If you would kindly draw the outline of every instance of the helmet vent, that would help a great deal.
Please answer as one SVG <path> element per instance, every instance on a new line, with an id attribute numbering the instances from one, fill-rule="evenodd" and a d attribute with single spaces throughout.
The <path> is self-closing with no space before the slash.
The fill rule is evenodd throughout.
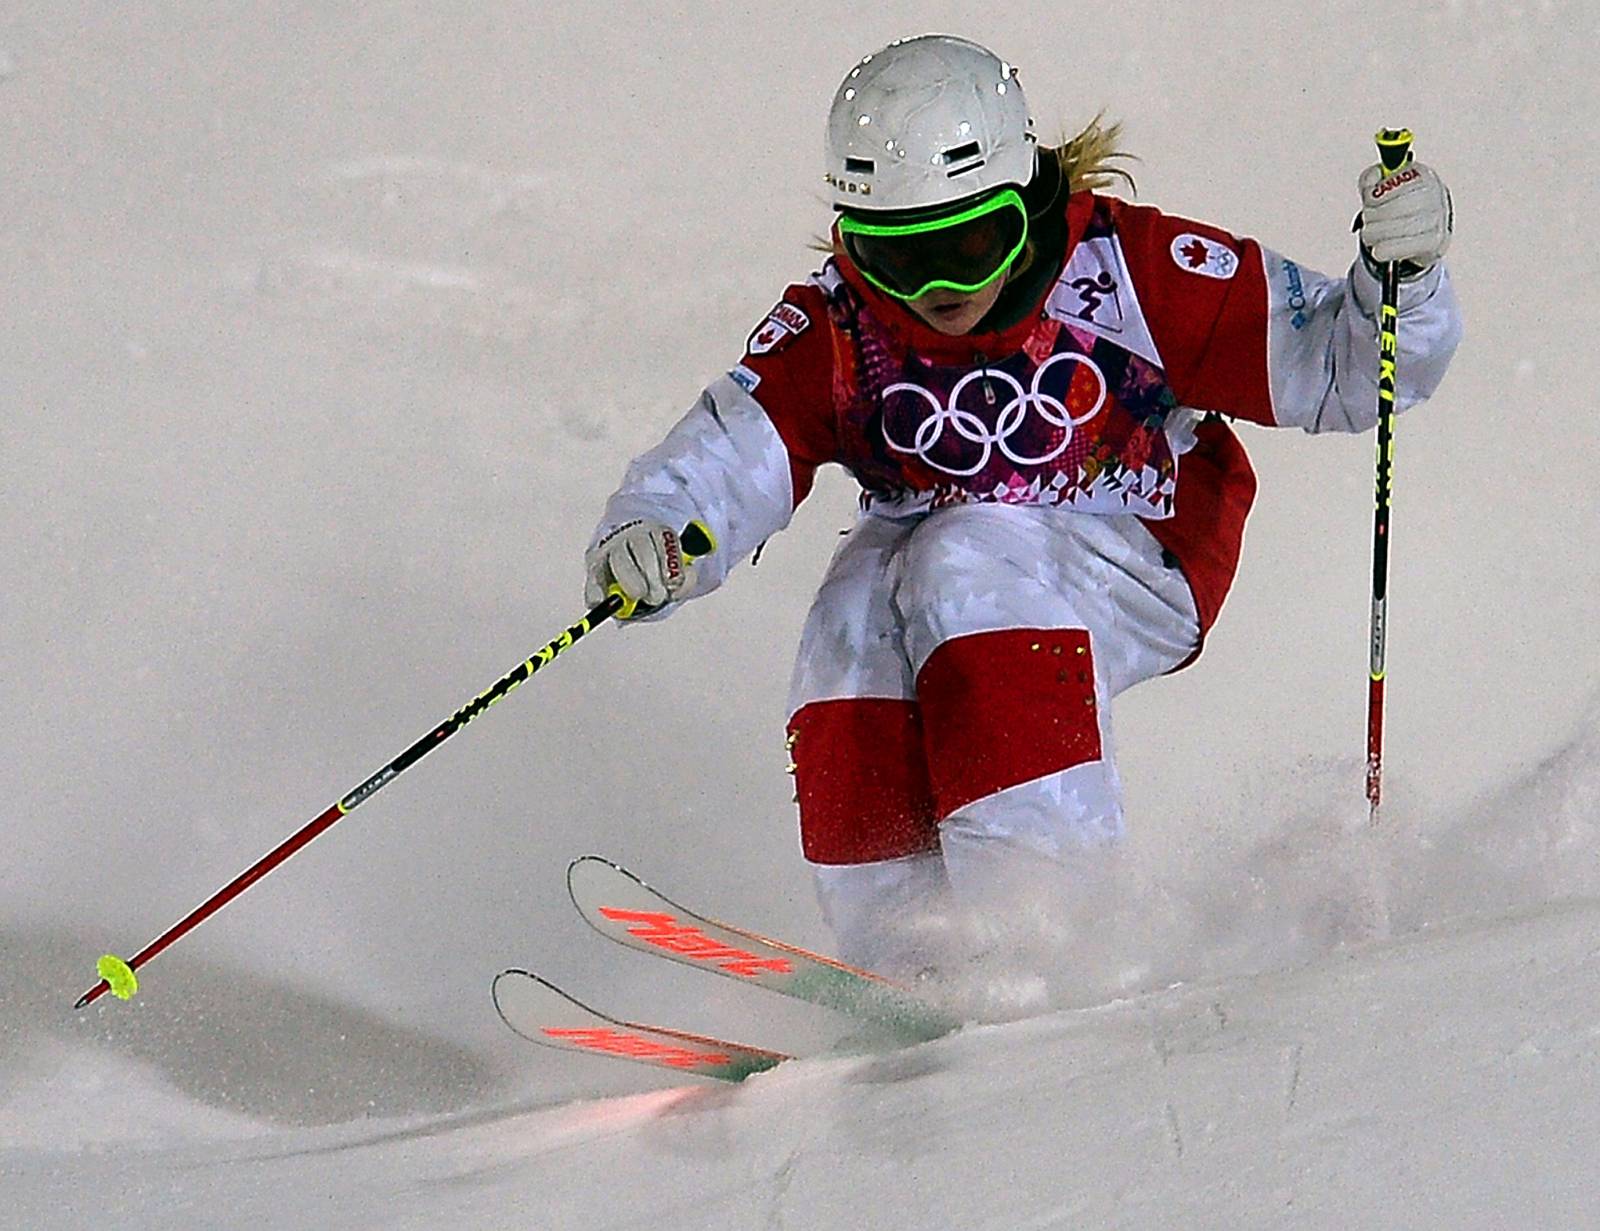
<path id="1" fill-rule="evenodd" d="M 984 165 L 981 144 L 975 140 L 961 145 L 945 149 L 940 156 L 940 161 L 947 167 L 951 167 L 955 164 L 975 160 L 970 165 L 951 170 L 948 174 L 952 176 L 976 169 Z"/>
<path id="2" fill-rule="evenodd" d="M 845 169 L 847 173 L 871 175 L 875 170 L 875 160 L 857 157 L 845 157 Z"/>
<path id="3" fill-rule="evenodd" d="M 940 156 L 940 160 L 948 169 L 946 178 L 951 178 L 974 171 L 984 166 L 987 160 L 983 157 L 981 145 L 975 140 L 961 145 L 944 150 Z"/>

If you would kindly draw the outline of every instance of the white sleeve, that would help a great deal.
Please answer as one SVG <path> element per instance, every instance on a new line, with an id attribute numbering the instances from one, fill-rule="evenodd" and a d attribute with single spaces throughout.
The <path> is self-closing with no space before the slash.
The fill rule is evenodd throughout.
<path id="1" fill-rule="evenodd" d="M 589 546 L 619 526 L 633 520 L 652 520 L 678 529 L 697 518 L 710 528 L 718 545 L 713 553 L 697 562 L 693 598 L 710 592 L 723 582 L 732 568 L 770 536 L 788 525 L 793 509 L 790 457 L 766 410 L 732 379 L 724 375 L 713 382 L 661 443 L 632 461 L 618 490 L 610 498 Z M 680 606 L 674 602 L 655 615 L 656 619 Z"/>
<path id="2" fill-rule="evenodd" d="M 1327 431 L 1365 432 L 1377 424 L 1381 284 L 1357 259 L 1344 279 L 1334 279 L 1305 268 L 1272 251 L 1263 249 L 1269 295 L 1268 366 L 1276 423 L 1315 433 Z M 1447 270 L 1441 262 L 1422 277 L 1399 286 L 1395 409 L 1399 412 L 1428 398 L 1438 386 L 1462 335 L 1459 310 Z"/>

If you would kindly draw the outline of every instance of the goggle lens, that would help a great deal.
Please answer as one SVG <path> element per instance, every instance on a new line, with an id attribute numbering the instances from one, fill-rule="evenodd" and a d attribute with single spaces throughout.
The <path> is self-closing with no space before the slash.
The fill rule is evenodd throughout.
<path id="1" fill-rule="evenodd" d="M 969 294 L 985 288 L 1005 273 L 1020 255 L 1027 241 L 1027 214 L 1018 192 L 1007 189 L 984 201 L 953 215 L 928 221 L 894 224 L 876 223 L 847 215 L 841 216 L 838 225 L 845 250 L 865 278 L 883 292 L 901 300 L 913 300 L 939 288 Z"/>

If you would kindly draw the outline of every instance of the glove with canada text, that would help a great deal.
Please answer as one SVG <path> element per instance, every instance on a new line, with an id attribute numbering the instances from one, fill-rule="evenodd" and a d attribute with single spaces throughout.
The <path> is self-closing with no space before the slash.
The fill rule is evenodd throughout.
<path id="1" fill-rule="evenodd" d="M 1418 278 L 1439 261 L 1448 248 L 1453 230 L 1453 211 L 1451 195 L 1439 175 L 1427 165 L 1413 161 L 1395 171 L 1386 171 L 1380 163 L 1369 166 L 1359 179 L 1363 207 L 1357 220 L 1363 262 L 1377 276 L 1383 263 L 1397 262 L 1402 280 Z"/>
<path id="2" fill-rule="evenodd" d="M 674 599 L 685 596 L 694 583 L 693 566 L 686 560 L 677 532 L 659 523 L 635 520 L 610 531 L 585 555 L 586 579 L 585 600 L 591 608 L 601 603 L 615 588 L 625 600 L 617 618 L 624 619 L 653 612 Z"/>

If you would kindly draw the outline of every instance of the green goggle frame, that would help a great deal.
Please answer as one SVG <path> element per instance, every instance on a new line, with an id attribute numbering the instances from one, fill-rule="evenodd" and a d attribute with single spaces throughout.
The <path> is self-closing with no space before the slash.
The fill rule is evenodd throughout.
<path id="1" fill-rule="evenodd" d="M 989 286 L 1008 271 L 1025 248 L 1028 240 L 1027 210 L 1017 190 L 1007 188 L 957 213 L 931 219 L 899 223 L 875 223 L 841 213 L 837 224 L 847 252 L 862 275 L 874 287 L 897 300 L 910 301 L 936 290 L 947 290 L 961 294 L 975 293 Z M 1016 210 L 1020 220 L 1019 234 L 1014 244 L 1002 255 L 997 252 L 993 270 L 974 280 L 962 281 L 932 276 L 911 291 L 903 290 L 887 282 L 872 270 L 870 261 L 863 260 L 850 242 L 851 237 L 896 239 L 935 235 L 1009 208 Z"/>

